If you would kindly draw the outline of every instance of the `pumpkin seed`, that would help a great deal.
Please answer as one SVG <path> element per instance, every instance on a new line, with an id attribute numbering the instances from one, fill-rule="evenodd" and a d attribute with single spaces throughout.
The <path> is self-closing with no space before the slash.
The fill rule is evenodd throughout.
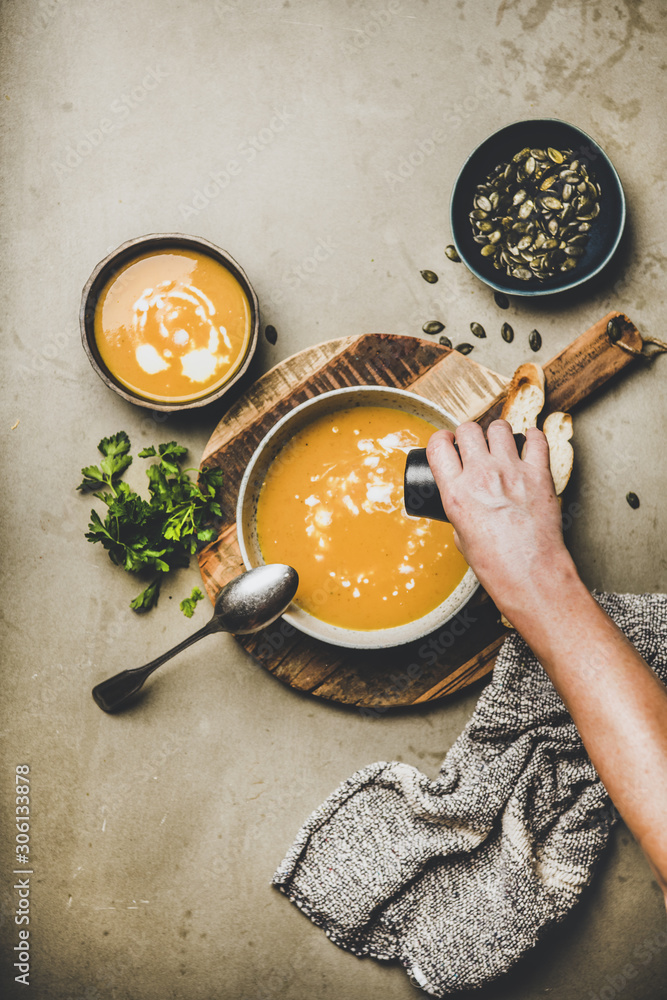
<path id="1" fill-rule="evenodd" d="M 540 334 L 537 329 L 533 329 L 529 336 L 529 345 L 531 349 L 535 352 L 539 351 L 542 345 L 542 339 Z"/>
<path id="2" fill-rule="evenodd" d="M 626 496 L 626 500 L 629 505 L 632 509 L 637 509 L 640 505 L 640 501 L 637 495 L 633 492 L 628 492 Z"/>
<path id="3" fill-rule="evenodd" d="M 445 328 L 443 323 L 433 320 L 435 321 L 429 321 L 423 324 L 422 328 L 423 332 L 429 335 L 435 335 L 441 332 Z"/>
<path id="4" fill-rule="evenodd" d="M 273 346 L 277 341 L 277 331 L 275 327 L 271 325 L 267 325 L 265 328 L 265 336 L 267 341 Z"/>
<path id="5" fill-rule="evenodd" d="M 557 179 L 556 175 L 554 174 L 548 176 L 541 182 L 540 186 L 540 190 L 545 191 L 553 186 Z"/>
<path id="6" fill-rule="evenodd" d="M 443 346 L 452 349 L 452 343 L 450 339 L 446 336 L 441 336 L 439 339 L 439 343 Z"/>
<path id="7" fill-rule="evenodd" d="M 435 283 L 438 281 L 438 277 L 436 273 L 430 270 L 421 270 L 420 273 L 424 280 L 430 283 Z"/>
<path id="8" fill-rule="evenodd" d="M 611 343 L 616 343 L 622 337 L 622 332 L 618 323 L 617 319 L 613 318 L 608 321 L 606 331 Z"/>
<path id="9" fill-rule="evenodd" d="M 584 164 L 574 157 L 571 149 L 530 149 L 526 147 L 515 154 L 509 162 L 497 164 L 475 191 L 470 215 L 474 239 L 493 267 L 521 280 L 545 280 L 560 270 L 569 271 L 583 255 L 591 224 L 600 212 L 601 187 Z"/>
<path id="10" fill-rule="evenodd" d="M 448 245 L 445 249 L 445 253 L 449 260 L 456 262 L 461 262 L 461 259 L 454 245 Z"/>
<path id="11" fill-rule="evenodd" d="M 470 327 L 471 331 L 475 337 L 482 339 L 486 338 L 486 332 L 484 328 L 478 323 L 474 321 L 470 323 Z"/>
<path id="12" fill-rule="evenodd" d="M 505 294 L 501 292 L 496 291 L 494 294 L 494 299 L 498 307 L 502 309 L 507 309 L 509 306 L 509 300 Z"/>
<path id="13" fill-rule="evenodd" d="M 514 333 L 513 329 L 510 324 L 505 322 L 502 326 L 501 331 L 501 335 L 503 340 L 508 343 L 512 342 L 514 338 Z"/>
<path id="14" fill-rule="evenodd" d="M 455 349 L 462 354 L 465 355 L 469 354 L 473 349 L 474 345 L 467 343 L 463 343 L 458 345 Z"/>

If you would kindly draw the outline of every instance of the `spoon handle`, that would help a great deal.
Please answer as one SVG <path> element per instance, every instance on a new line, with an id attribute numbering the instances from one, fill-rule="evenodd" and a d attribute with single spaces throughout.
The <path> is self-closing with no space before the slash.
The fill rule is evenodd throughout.
<path id="1" fill-rule="evenodd" d="M 98 706 L 106 712 L 112 713 L 125 705 L 140 689 L 150 674 L 165 662 L 203 637 L 222 630 L 215 617 L 204 626 L 165 653 L 141 667 L 124 670 L 94 687 L 92 693 L 94 699 Z"/>

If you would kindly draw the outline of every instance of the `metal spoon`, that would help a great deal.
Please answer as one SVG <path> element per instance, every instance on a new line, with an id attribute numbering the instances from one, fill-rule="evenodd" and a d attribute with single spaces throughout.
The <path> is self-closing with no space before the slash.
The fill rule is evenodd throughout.
<path id="1" fill-rule="evenodd" d="M 298 573 L 291 567 L 284 564 L 272 564 L 258 567 L 242 574 L 227 584 L 217 596 L 213 616 L 207 624 L 167 652 L 145 665 L 137 668 L 125 670 L 93 687 L 92 695 L 98 706 L 106 712 L 112 713 L 124 706 L 140 689 L 149 675 L 167 660 L 205 636 L 217 632 L 227 632 L 237 634 L 248 634 L 258 631 L 272 623 L 286 610 L 296 593 L 298 585 Z"/>

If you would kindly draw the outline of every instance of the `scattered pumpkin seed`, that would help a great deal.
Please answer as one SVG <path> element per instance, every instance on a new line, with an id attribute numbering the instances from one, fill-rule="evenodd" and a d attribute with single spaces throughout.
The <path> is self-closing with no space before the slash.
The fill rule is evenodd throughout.
<path id="1" fill-rule="evenodd" d="M 539 351 L 542 345 L 542 339 L 540 334 L 537 329 L 533 329 L 529 336 L 529 345 L 531 349 L 535 352 Z"/>
<path id="2" fill-rule="evenodd" d="M 622 332 L 616 318 L 609 319 L 609 321 L 606 328 L 607 334 L 611 343 L 615 343 L 619 341 L 622 335 Z"/>
<path id="3" fill-rule="evenodd" d="M 452 349 L 452 343 L 450 339 L 446 336 L 441 336 L 439 339 L 439 343 L 443 346 Z"/>
<path id="4" fill-rule="evenodd" d="M 512 342 L 514 338 L 514 332 L 512 326 L 506 322 L 502 326 L 501 331 L 501 335 L 503 340 L 508 343 Z"/>
<path id="5" fill-rule="evenodd" d="M 486 332 L 482 325 L 474 321 L 470 323 L 470 327 L 471 331 L 476 338 L 482 339 L 486 338 Z"/>
<path id="6" fill-rule="evenodd" d="M 496 291 L 494 294 L 494 299 L 498 307 L 502 309 L 507 309 L 509 306 L 509 300 L 505 294 L 501 292 Z"/>
<path id="7" fill-rule="evenodd" d="M 438 275 L 434 272 L 430 270 L 421 270 L 420 272 L 423 279 L 429 283 L 436 283 L 438 280 Z"/>
<path id="8" fill-rule="evenodd" d="M 445 253 L 449 260 L 456 262 L 461 262 L 461 259 L 454 245 L 448 245 L 445 249 Z"/>
<path id="9" fill-rule="evenodd" d="M 470 218 L 474 241 L 480 244 L 480 252 L 495 268 L 523 281 L 535 280 L 542 281 L 572 269 L 583 255 L 592 222 L 600 212 L 601 187 L 589 174 L 586 165 L 574 157 L 571 149 L 530 149 L 526 147 L 514 155 L 511 161 L 498 164 L 475 190 Z"/>
<path id="10" fill-rule="evenodd" d="M 445 328 L 443 323 L 434 320 L 424 323 L 422 327 L 423 332 L 430 335 L 434 335 L 438 334 Z"/>
<path id="11" fill-rule="evenodd" d="M 277 341 L 277 332 L 276 328 L 272 325 L 267 325 L 265 329 L 265 335 L 266 339 L 270 344 L 274 345 Z"/>
<path id="12" fill-rule="evenodd" d="M 458 345 L 455 349 L 462 354 L 465 355 L 469 354 L 473 349 L 474 345 L 467 343 L 463 343 Z"/>
<path id="13" fill-rule="evenodd" d="M 633 492 L 628 492 L 626 496 L 626 500 L 629 505 L 632 509 L 637 509 L 640 505 L 640 501 L 637 495 Z"/>

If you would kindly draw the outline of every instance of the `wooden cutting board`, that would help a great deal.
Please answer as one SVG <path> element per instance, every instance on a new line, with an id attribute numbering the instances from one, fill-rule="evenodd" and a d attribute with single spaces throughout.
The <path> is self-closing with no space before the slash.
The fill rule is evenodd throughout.
<path id="1" fill-rule="evenodd" d="M 439 404 L 459 420 L 477 419 L 484 427 L 501 412 L 503 392 L 509 380 L 453 350 L 423 339 L 381 333 L 338 339 L 311 347 L 281 362 L 253 384 L 218 423 L 204 451 L 200 465 L 221 467 L 224 477 L 221 499 L 223 517 L 218 539 L 202 550 L 198 558 L 204 585 L 212 602 L 224 585 L 244 570 L 236 536 L 235 509 L 242 476 L 256 446 L 281 416 L 304 400 L 333 389 L 359 384 L 388 385 L 408 389 Z M 278 679 L 302 692 L 354 706 L 372 716 L 389 708 L 417 704 L 442 698 L 488 674 L 506 634 L 498 612 L 486 594 L 480 589 L 460 615 L 426 640 L 389 650 L 357 651 L 333 646 L 301 634 L 282 619 L 262 632 L 237 638 L 247 651 Z M 642 338 L 630 320 L 619 313 L 610 313 L 544 366 L 547 392 L 546 412 L 571 409 L 635 359 L 607 337 L 607 321 L 615 316 L 622 332 L 622 343 L 641 351 Z"/>

